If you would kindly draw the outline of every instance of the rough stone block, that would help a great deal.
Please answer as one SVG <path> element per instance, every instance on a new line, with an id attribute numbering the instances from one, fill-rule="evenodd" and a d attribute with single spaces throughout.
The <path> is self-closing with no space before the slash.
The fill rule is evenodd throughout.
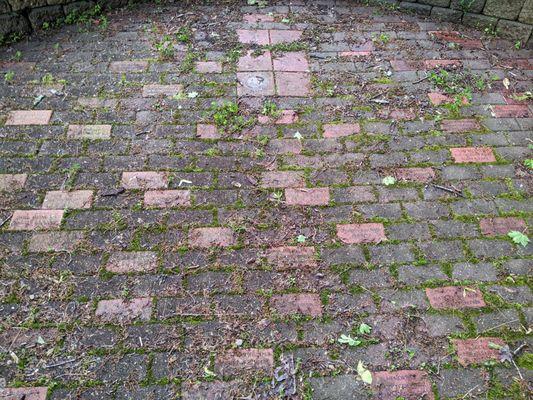
<path id="1" fill-rule="evenodd" d="M 483 14 L 500 18 L 504 18 L 508 20 L 516 20 L 518 17 L 524 4 L 524 0 L 508 0 L 504 1 L 498 0 L 487 0 L 486 4 L 483 10 Z"/>
<path id="2" fill-rule="evenodd" d="M 443 21 L 460 22 L 463 14 L 462 11 L 439 7 L 434 7 L 431 11 L 431 16 L 441 20 Z"/>
<path id="3" fill-rule="evenodd" d="M 53 23 L 63 18 L 64 18 L 63 8 L 58 5 L 56 6 L 50 6 L 37 8 L 33 9 L 29 12 L 28 17 L 30 21 L 33 28 L 37 30 L 43 28 L 44 23 Z"/>
<path id="4" fill-rule="evenodd" d="M 483 9 L 487 0 L 452 0 L 451 3 L 450 8 L 457 10 L 460 10 L 464 12 L 473 13 L 480 13 Z"/>
<path id="5" fill-rule="evenodd" d="M 497 32 L 503 37 L 512 40 L 519 40 L 523 43 L 527 43 L 528 39 L 530 38 L 533 27 L 529 25 L 523 24 L 518 22 L 501 19 L 497 25 Z"/>

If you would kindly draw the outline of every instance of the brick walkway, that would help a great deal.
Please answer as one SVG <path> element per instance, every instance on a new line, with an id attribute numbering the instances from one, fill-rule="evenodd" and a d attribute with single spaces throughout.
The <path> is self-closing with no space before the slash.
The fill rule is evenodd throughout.
<path id="1" fill-rule="evenodd" d="M 110 15 L 108 28 L 71 26 L 1 50 L 0 151 L 0 397 L 12 400 L 77 399 L 365 399 L 526 398 L 532 378 L 530 277 L 532 247 L 512 243 L 509 231 L 525 233 L 533 215 L 531 167 L 533 107 L 531 101 L 532 54 L 507 42 L 454 26 L 374 7 L 292 2 L 296 5 L 261 8 L 241 5 L 201 7 L 147 6 Z M 373 383 L 361 381 L 367 369 Z"/>

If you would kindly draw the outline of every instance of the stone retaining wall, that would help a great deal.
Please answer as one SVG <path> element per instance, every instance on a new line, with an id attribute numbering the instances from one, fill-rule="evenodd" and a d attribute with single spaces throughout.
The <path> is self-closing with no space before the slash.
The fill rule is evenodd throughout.
<path id="1" fill-rule="evenodd" d="M 487 29 L 509 39 L 520 41 L 522 45 L 533 46 L 533 0 L 373 0 L 373 2 L 389 4 L 407 10 L 449 21 L 458 22 L 481 29 Z M 132 0 L 110 0 L 106 1 L 82 0 L 75 1 L 69 0 L 0 0 L 0 43 L 9 39 L 16 39 L 42 27 L 65 19 L 68 15 L 79 14 L 92 9 L 98 3 L 104 8 L 112 8 L 129 4 Z"/>
<path id="2" fill-rule="evenodd" d="M 533 43 L 533 0 L 377 0 L 377 2 L 391 4 L 397 6 L 401 9 L 412 11 L 444 20 L 455 22 L 461 22 L 466 25 L 475 27 L 483 30 L 488 28 L 489 32 L 494 32 L 505 38 L 520 41 L 525 46 L 531 47 Z"/>

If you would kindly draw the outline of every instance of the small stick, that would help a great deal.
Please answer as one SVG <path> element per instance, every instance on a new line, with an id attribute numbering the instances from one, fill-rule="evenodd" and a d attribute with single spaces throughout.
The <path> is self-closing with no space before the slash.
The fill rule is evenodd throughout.
<path id="1" fill-rule="evenodd" d="M 1 222 L 0 223 L 0 228 L 4 226 L 2 225 L 4 225 L 12 218 L 13 214 L 10 215 Z"/>
<path id="2" fill-rule="evenodd" d="M 440 185 L 434 184 L 432 184 L 432 186 L 438 189 L 451 193 L 464 198 L 465 197 L 460 191 L 448 188 Z"/>

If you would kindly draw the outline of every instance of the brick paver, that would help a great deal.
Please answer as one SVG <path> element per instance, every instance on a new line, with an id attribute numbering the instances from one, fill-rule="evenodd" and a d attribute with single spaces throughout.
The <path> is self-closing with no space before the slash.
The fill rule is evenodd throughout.
<path id="1" fill-rule="evenodd" d="M 97 18 L 98 22 L 51 29 L 0 49 L 0 398 L 13 400 L 104 399 L 306 399 L 311 400 L 386 399 L 527 399 L 531 384 L 531 245 L 515 243 L 509 232 L 531 235 L 532 142 L 531 53 L 527 43 L 508 42 L 479 31 L 404 10 L 428 11 L 453 20 L 456 7 L 482 7 L 484 2 L 439 1 L 394 2 L 382 8 L 370 1 L 141 2 Z M 38 19 L 44 10 L 67 10 L 61 1 L 40 1 Z M 8 12 L 14 1 L 0 2 L 0 13 Z M 79 8 L 96 2 L 76 2 Z"/>

